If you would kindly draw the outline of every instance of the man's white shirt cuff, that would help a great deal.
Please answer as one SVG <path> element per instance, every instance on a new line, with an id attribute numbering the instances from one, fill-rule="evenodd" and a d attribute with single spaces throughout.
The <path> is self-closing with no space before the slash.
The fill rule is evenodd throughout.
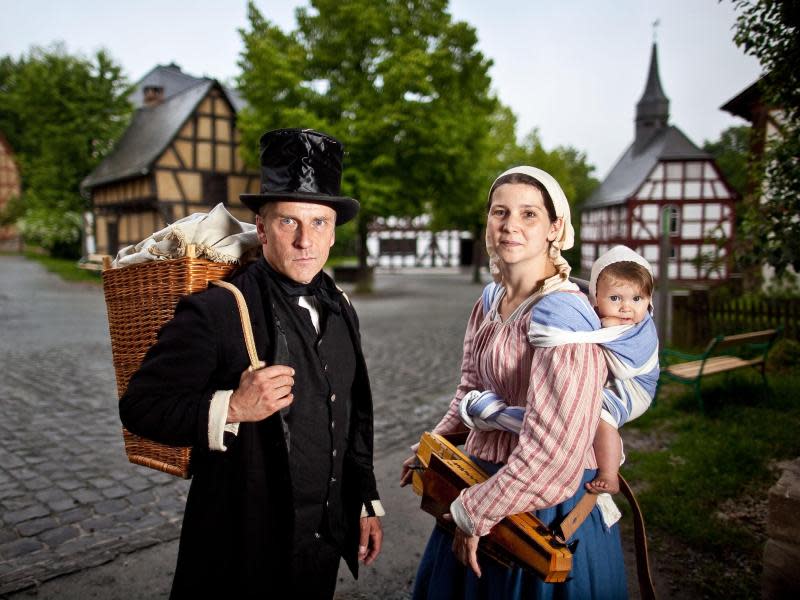
<path id="1" fill-rule="evenodd" d="M 374 512 L 374 516 L 381 517 L 385 516 L 385 511 L 379 499 L 370 501 L 372 508 Z M 366 506 L 362 506 L 361 519 L 372 515 L 368 513 Z"/>
<path id="2" fill-rule="evenodd" d="M 208 435 L 209 449 L 213 451 L 225 451 L 227 448 L 224 443 L 224 434 L 226 431 L 238 435 L 239 423 L 226 423 L 227 419 L 230 398 L 234 390 L 221 390 L 214 393 L 212 397 L 209 410 L 208 429 Z"/>

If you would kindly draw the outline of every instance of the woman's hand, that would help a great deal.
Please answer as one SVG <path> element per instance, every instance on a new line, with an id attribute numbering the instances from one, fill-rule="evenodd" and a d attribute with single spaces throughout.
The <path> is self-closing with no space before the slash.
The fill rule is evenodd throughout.
<path id="1" fill-rule="evenodd" d="M 416 455 L 412 455 L 403 462 L 402 467 L 400 482 L 400 486 L 403 487 L 411 483 L 414 468 L 419 464 Z"/>
<path id="2" fill-rule="evenodd" d="M 413 471 L 420 466 L 420 464 L 415 453 L 403 462 L 400 481 L 400 486 L 403 487 L 411 483 Z M 411 448 L 412 452 L 416 453 L 420 443 L 416 443 Z"/>
<path id="3" fill-rule="evenodd" d="M 455 528 L 454 539 L 452 549 L 458 561 L 468 567 L 480 578 L 482 573 L 477 558 L 477 551 L 480 538 L 481 537 L 470 535 L 457 527 Z M 451 514 L 447 513 L 442 516 L 447 520 L 452 520 Z"/>

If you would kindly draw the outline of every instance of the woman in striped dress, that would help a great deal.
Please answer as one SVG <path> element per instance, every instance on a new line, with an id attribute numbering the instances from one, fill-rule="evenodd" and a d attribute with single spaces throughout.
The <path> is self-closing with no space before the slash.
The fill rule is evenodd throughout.
<path id="1" fill-rule="evenodd" d="M 546 524 L 556 526 L 586 492 L 584 484 L 592 480 L 597 472 L 592 443 L 598 424 L 607 369 L 600 348 L 593 344 L 572 344 L 536 349 L 527 341 L 532 307 L 547 295 L 549 305 L 563 294 L 581 294 L 568 279 L 570 268 L 560 252 L 573 246 L 574 236 L 567 199 L 557 182 L 547 172 L 531 167 L 517 167 L 502 174 L 492 185 L 489 195 L 486 239 L 498 283 L 489 284 L 472 310 L 465 334 L 461 381 L 447 411 L 433 431 L 444 435 L 465 429 L 459 418 L 459 402 L 471 390 L 493 390 L 510 405 L 525 409 L 520 435 L 498 430 L 470 432 L 465 449 L 492 477 L 463 491 L 450 507 L 457 529 L 454 537 L 436 526 L 420 563 L 415 583 L 414 599 L 486 598 L 627 598 L 625 572 L 617 525 L 606 527 L 596 507 L 568 542 L 577 541 L 569 581 L 550 585 L 516 568 L 510 569 L 477 555 L 478 540 L 507 515 L 531 511 Z M 412 457 L 405 462 L 401 482 L 409 482 Z"/>

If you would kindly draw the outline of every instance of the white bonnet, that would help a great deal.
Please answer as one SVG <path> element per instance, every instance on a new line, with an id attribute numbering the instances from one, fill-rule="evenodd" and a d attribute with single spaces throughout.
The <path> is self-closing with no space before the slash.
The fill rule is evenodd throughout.
<path id="1" fill-rule="evenodd" d="M 596 304 L 597 281 L 603 269 L 614 263 L 621 262 L 634 262 L 644 267 L 653 277 L 653 272 L 652 267 L 649 262 L 640 255 L 628 247 L 622 245 L 618 245 L 613 247 L 598 258 L 592 265 L 589 286 L 589 294 L 592 305 Z"/>
<path id="2" fill-rule="evenodd" d="M 554 205 L 556 216 L 562 218 L 562 226 L 560 234 L 553 243 L 559 251 L 568 250 L 574 246 L 574 229 L 571 223 L 570 207 L 566 197 L 560 185 L 550 174 L 543 170 L 532 166 L 518 166 L 507 170 L 498 176 L 490 188 L 490 193 L 499 179 L 505 176 L 516 173 L 528 175 L 541 183 L 549 193 Z"/>

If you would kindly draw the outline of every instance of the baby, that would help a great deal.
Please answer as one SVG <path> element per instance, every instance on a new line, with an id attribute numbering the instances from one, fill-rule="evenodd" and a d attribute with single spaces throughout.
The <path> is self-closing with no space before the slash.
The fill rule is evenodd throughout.
<path id="1" fill-rule="evenodd" d="M 593 310 L 575 285 L 573 292 L 557 300 L 554 294 L 545 296 L 533 307 L 528 338 L 533 347 L 549 347 L 570 343 L 594 343 L 601 346 L 608 366 L 609 377 L 603 389 L 601 418 L 593 443 L 598 469 L 596 477 L 585 486 L 593 493 L 618 493 L 618 471 L 622 453 L 621 439 L 617 431 L 618 427 L 642 414 L 650 405 L 655 394 L 659 375 L 657 334 L 651 315 L 651 299 L 654 285 L 651 266 L 644 258 L 625 246 L 616 246 L 597 259 L 592 268 L 589 289 Z M 486 430 L 497 429 L 519 434 L 525 414 L 525 406 L 510 406 L 493 391 L 473 390 L 464 395 L 459 406 L 460 419 L 471 429 Z M 484 312 L 488 314 L 492 302 L 489 297 L 490 284 L 484 292 Z"/>
<path id="2" fill-rule="evenodd" d="M 637 325 L 650 318 L 653 283 L 652 268 L 645 259 L 625 246 L 616 246 L 597 259 L 592 268 L 590 283 L 590 295 L 603 328 Z M 618 473 L 622 451 L 621 439 L 617 430 L 620 425 L 643 412 L 649 405 L 654 394 L 658 375 L 657 363 L 654 376 L 653 369 L 634 375 L 631 379 L 639 379 L 637 389 L 639 396 L 648 395 L 644 398 L 634 399 L 621 383 L 626 377 L 620 377 L 611 364 L 610 377 L 603 396 L 603 409 L 593 445 L 598 466 L 598 473 L 594 480 L 586 484 L 588 490 L 598 493 L 615 493 L 619 492 Z M 635 341 L 637 354 L 643 358 L 657 356 L 658 343 L 655 327 L 640 330 Z M 603 345 L 609 364 L 622 352 L 630 356 L 630 343 L 623 349 L 616 340 Z"/>

